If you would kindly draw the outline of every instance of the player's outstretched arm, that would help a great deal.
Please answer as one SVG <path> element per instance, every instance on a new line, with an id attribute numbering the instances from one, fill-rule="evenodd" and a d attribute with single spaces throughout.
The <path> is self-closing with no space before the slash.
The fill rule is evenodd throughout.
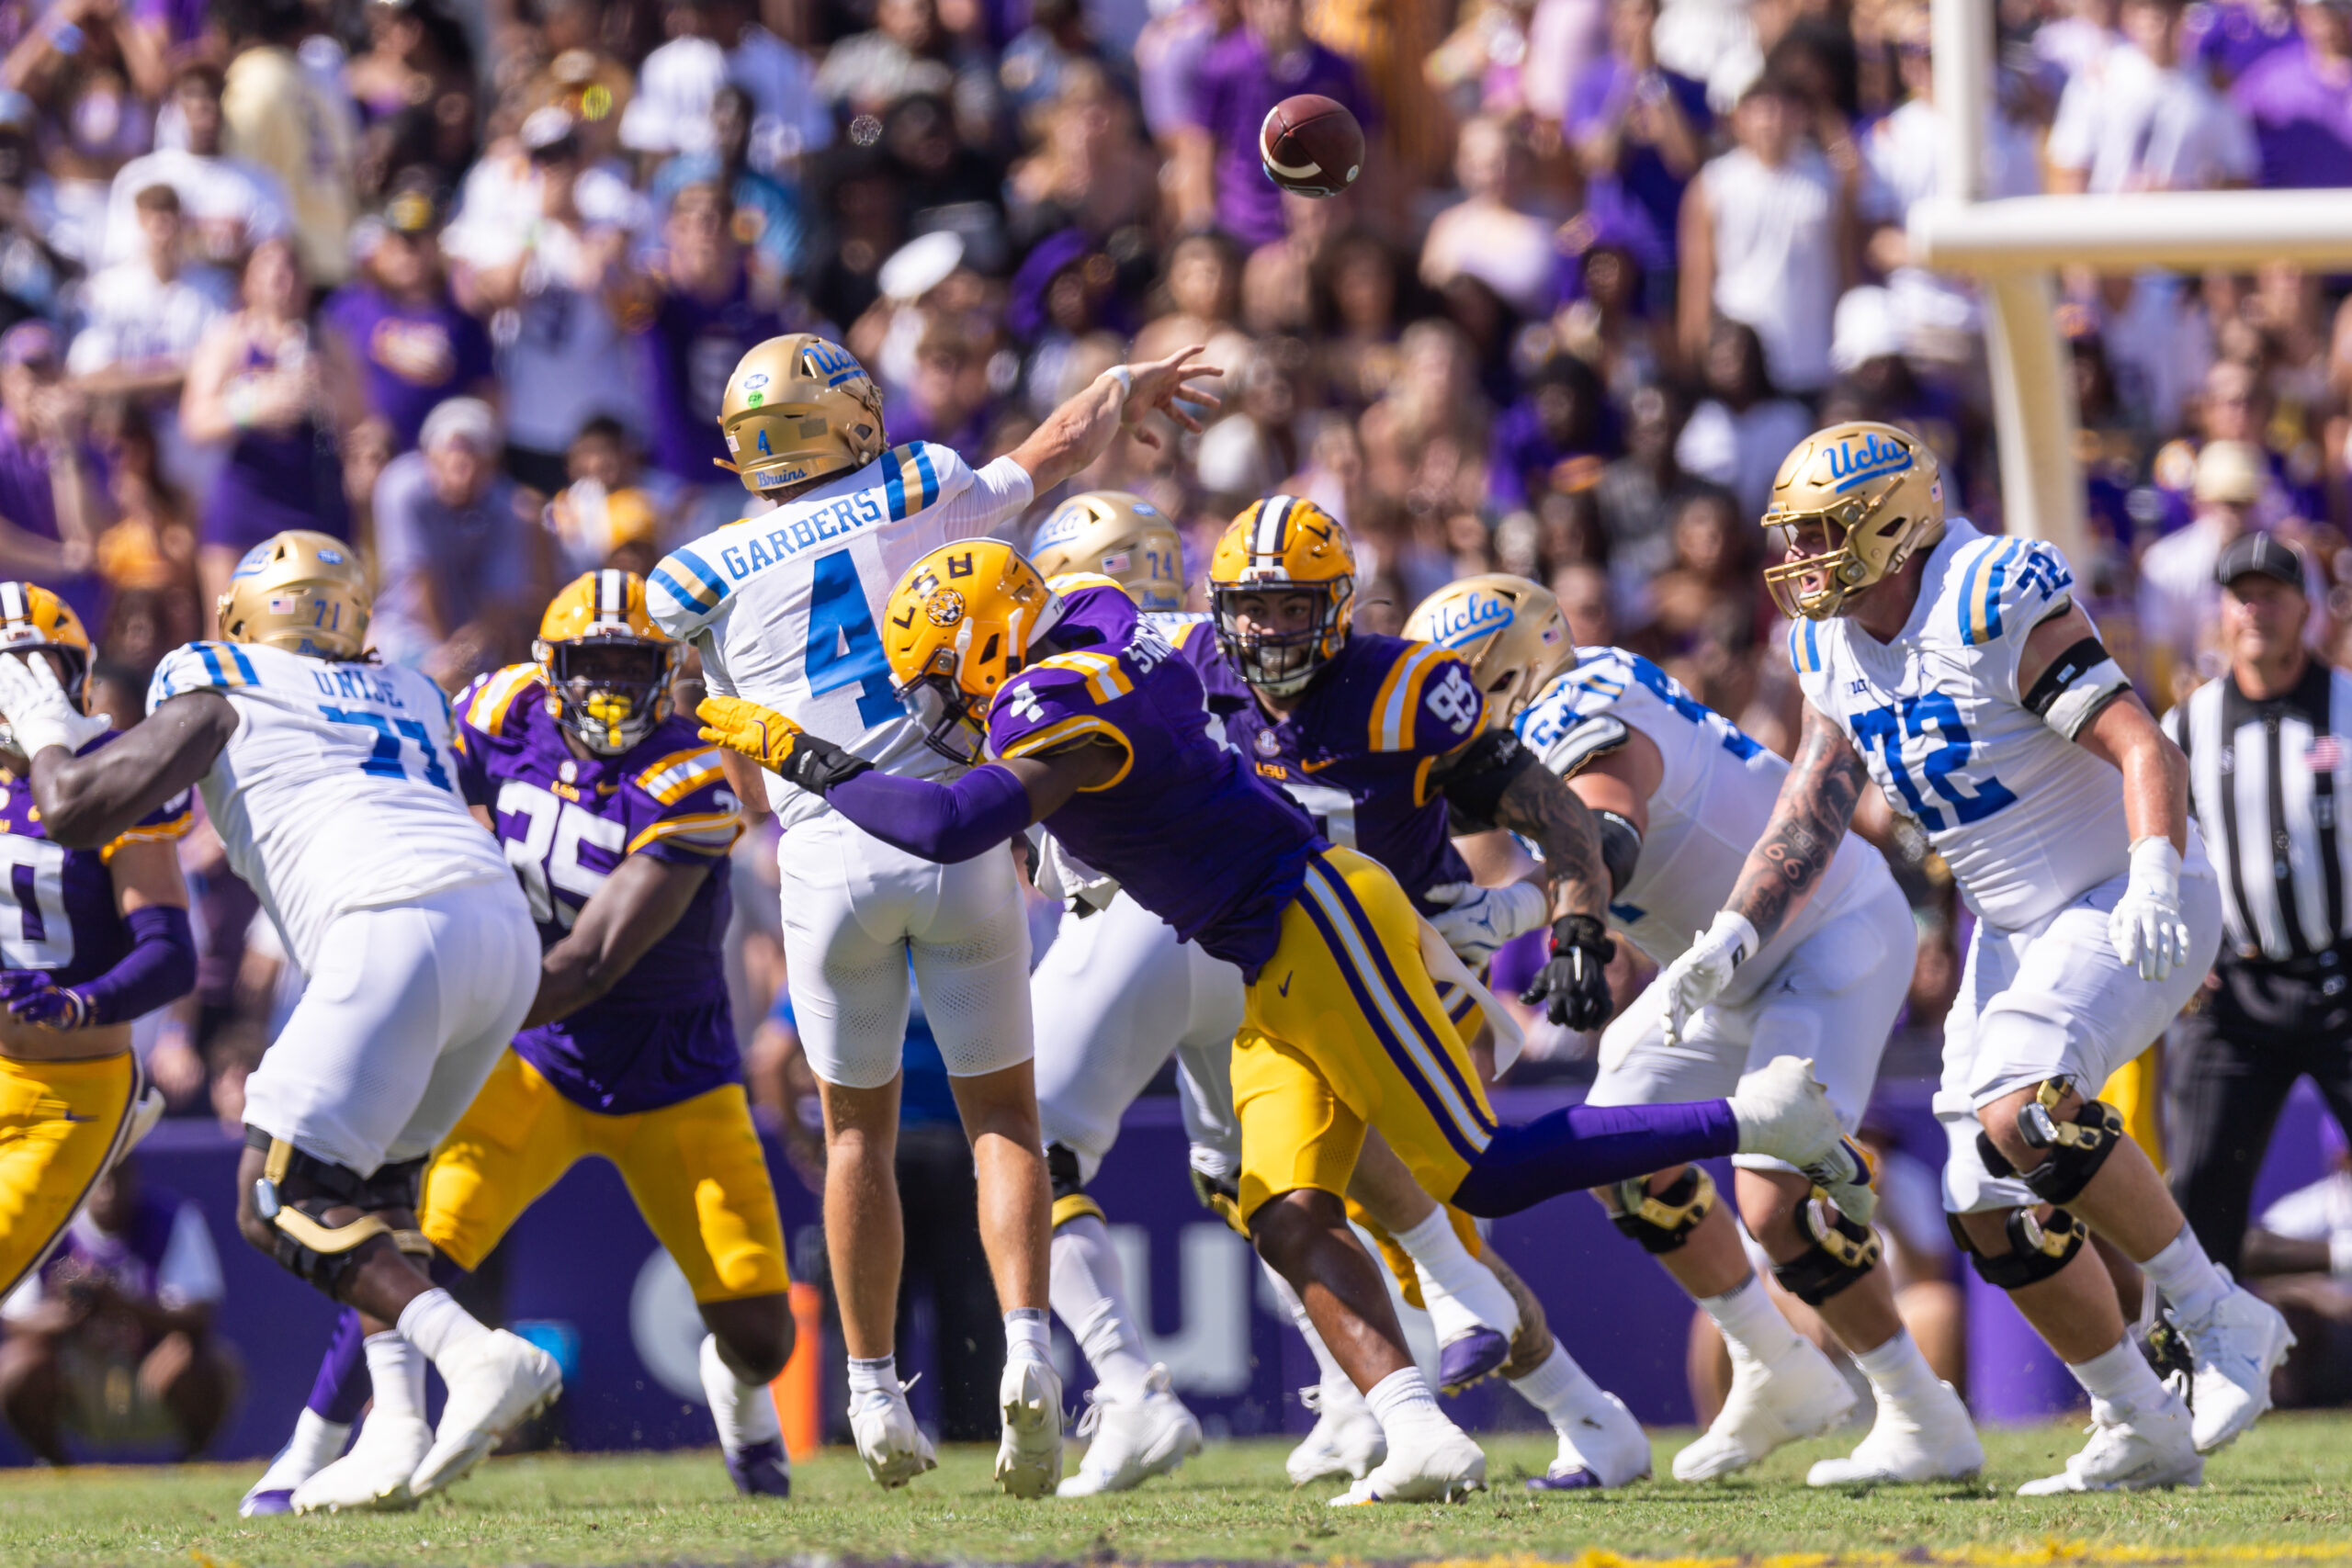
<path id="1" fill-rule="evenodd" d="M 1757 948 L 1767 942 L 1806 904 L 1841 844 L 1869 780 L 1864 764 L 1836 723 L 1809 703 L 1805 704 L 1798 749 L 1762 836 L 1751 850 L 1724 909 L 1746 919 L 1753 930 Z"/>
<path id="2" fill-rule="evenodd" d="M 544 954 L 538 991 L 521 1028 L 531 1028 L 559 1020 L 601 998 L 678 923 L 718 861 L 676 862 L 638 852 L 628 855 L 582 908 L 571 931 Z"/>
<path id="3" fill-rule="evenodd" d="M 62 743 L 45 744 L 32 758 L 30 783 L 48 838 L 68 848 L 99 848 L 111 842 L 143 818 L 203 778 L 236 730 L 239 717 L 228 698 L 214 691 L 195 691 L 168 699 L 113 743 L 87 755 L 74 755 L 74 749 Z"/>
<path id="4" fill-rule="evenodd" d="M 1203 427 L 1186 404 L 1214 412 L 1222 405 L 1217 395 L 1188 383 L 1194 378 L 1222 376 L 1219 368 L 1195 363 L 1204 347 L 1194 344 L 1159 361 L 1115 367 L 1059 406 L 1010 457 L 1030 475 L 1035 490 L 1042 493 L 1075 476 L 1102 457 L 1121 429 L 1129 427 L 1157 408 L 1186 429 L 1196 433 Z M 1158 435 L 1139 425 L 1133 432 L 1145 446 L 1159 446 Z"/>

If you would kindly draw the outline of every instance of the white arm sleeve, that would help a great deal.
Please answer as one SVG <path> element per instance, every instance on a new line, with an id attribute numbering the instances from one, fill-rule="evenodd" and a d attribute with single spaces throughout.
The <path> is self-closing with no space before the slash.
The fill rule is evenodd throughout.
<path id="1" fill-rule="evenodd" d="M 951 540 L 989 534 L 1028 507 L 1035 499 L 1035 485 L 1029 472 L 1009 456 L 996 458 L 973 473 L 973 483 L 938 506 L 940 537 Z"/>

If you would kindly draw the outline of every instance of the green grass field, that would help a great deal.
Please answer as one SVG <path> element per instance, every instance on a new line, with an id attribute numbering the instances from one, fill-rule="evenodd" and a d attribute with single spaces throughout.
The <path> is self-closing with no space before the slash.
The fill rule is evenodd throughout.
<path id="1" fill-rule="evenodd" d="M 1604 1495 L 1531 1496 L 1518 1483 L 1549 1459 L 1548 1442 L 1501 1438 L 1489 1444 L 1491 1492 L 1453 1506 L 1329 1510 L 1333 1485 L 1294 1491 L 1281 1478 L 1282 1444 L 1217 1444 L 1179 1476 L 1119 1498 L 1021 1505 L 994 1491 L 983 1450 L 951 1450 L 939 1471 L 897 1495 L 872 1488 L 847 1450 L 833 1450 L 798 1468 L 797 1498 L 784 1506 L 739 1502 L 711 1454 L 528 1457 L 492 1462 L 450 1498 L 405 1515 L 242 1521 L 234 1507 L 255 1466 L 0 1474 L 0 1564 L 173 1564 L 173 1568 L 329 1564 L 725 1562 L 894 1558 L 914 1562 L 1058 1562 L 1453 1559 L 1570 1561 L 1599 1568 L 1613 1559 L 1743 1560 L 1752 1568 L 1971 1563 L 2352 1562 L 2352 1418 L 2276 1416 L 2213 1463 L 2202 1490 L 2023 1501 L 2008 1495 L 2018 1482 L 2054 1470 L 2080 1439 L 2071 1427 L 1992 1434 L 1992 1468 L 1982 1483 L 1819 1495 L 1800 1483 L 1806 1464 L 1840 1445 L 1823 1439 L 1788 1449 L 1750 1476 L 1702 1488 L 1658 1482 Z M 1659 1472 L 1686 1433 L 1660 1438 Z"/>

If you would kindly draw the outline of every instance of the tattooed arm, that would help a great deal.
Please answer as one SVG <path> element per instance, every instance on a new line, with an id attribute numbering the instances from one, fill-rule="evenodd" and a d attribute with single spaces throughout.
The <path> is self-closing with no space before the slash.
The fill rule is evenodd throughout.
<path id="1" fill-rule="evenodd" d="M 1864 764 L 1836 723 L 1807 702 L 1797 752 L 1762 837 L 1752 849 L 1724 908 L 1750 921 L 1760 945 L 1770 941 L 1808 901 L 1844 838 L 1869 780 Z"/>
<path id="2" fill-rule="evenodd" d="M 1494 815 L 1495 823 L 1535 843 L 1542 852 L 1550 886 L 1554 918 L 1576 915 L 1604 919 L 1611 886 L 1603 859 L 1598 829 L 1590 811 L 1562 780 L 1524 751 L 1524 762 L 1498 794 Z"/>

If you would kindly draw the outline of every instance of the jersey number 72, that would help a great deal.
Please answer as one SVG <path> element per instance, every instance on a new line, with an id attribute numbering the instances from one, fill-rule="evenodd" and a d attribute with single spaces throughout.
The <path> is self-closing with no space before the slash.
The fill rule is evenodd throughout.
<path id="1" fill-rule="evenodd" d="M 1861 750 L 1877 752 L 1911 814 L 1930 832 L 1977 822 L 2015 802 L 2015 795 L 1998 781 L 1988 776 L 1975 781 L 1973 795 L 1955 775 L 1967 765 L 1973 745 L 1951 696 L 1939 691 L 1900 699 L 1894 705 L 1853 713 L 1847 721 Z M 1915 777 L 1905 752 L 1918 750 L 1918 779 Z M 1931 805 L 1921 789 L 1921 780 L 1944 806 Z"/>

